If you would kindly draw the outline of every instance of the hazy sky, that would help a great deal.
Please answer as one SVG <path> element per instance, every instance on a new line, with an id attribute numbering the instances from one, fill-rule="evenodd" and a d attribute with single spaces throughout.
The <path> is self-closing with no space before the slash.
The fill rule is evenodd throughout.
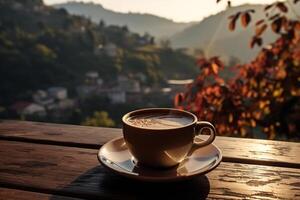
<path id="1" fill-rule="evenodd" d="M 220 4 L 216 4 L 216 0 L 79 0 L 85 2 L 91 2 L 98 3 L 102 4 L 105 8 L 121 12 L 133 12 L 148 13 L 172 19 L 175 21 L 183 22 L 192 21 L 198 21 L 209 15 L 214 14 L 226 8 L 226 0 L 223 0 Z M 260 3 L 268 3 L 276 1 L 274 0 L 232 0 L 232 6 L 248 3 L 253 3 L 251 4 Z M 69 0 L 43 0 L 46 4 L 50 4 L 61 3 Z"/>

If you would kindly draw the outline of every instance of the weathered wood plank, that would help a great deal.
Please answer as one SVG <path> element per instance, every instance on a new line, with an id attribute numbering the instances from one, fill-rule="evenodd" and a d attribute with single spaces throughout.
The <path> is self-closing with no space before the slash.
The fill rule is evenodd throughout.
<path id="1" fill-rule="evenodd" d="M 103 128 L 90 127 L 71 125 L 54 124 L 46 123 L 3 120 L 5 121 L 0 122 L 0 138 L 8 140 L 25 141 L 29 142 L 50 144 L 91 148 L 97 149 L 103 144 L 113 138 L 121 136 L 121 129 Z M 224 137 L 217 137 L 214 143 L 219 147 L 220 147 L 223 153 L 224 161 L 267 165 L 300 168 L 300 158 L 299 154 L 300 150 L 300 143 L 273 141 L 265 140 L 247 139 Z"/>
<path id="2" fill-rule="evenodd" d="M 243 198 L 256 199 L 300 199 L 300 169 L 242 164 L 224 162 L 217 168 L 211 172 L 206 176 L 199 177 L 190 181 L 174 183 L 145 183 L 132 181 L 113 174 L 99 165 L 96 156 L 97 150 L 81 148 L 50 145 L 35 144 L 1 140 L 0 145 L 0 185 L 2 184 L 25 188 L 33 188 L 51 193 L 60 194 L 82 198 L 133 199 L 145 198 L 153 199 L 161 194 L 176 199 L 197 199 L 207 197 L 210 199 L 239 199 Z"/>
<path id="3" fill-rule="evenodd" d="M 0 188 L 0 200 L 80 200 L 79 198 L 75 198 L 57 195 L 56 195 L 41 193 L 27 191 L 15 189 L 4 188 Z"/>
<path id="4" fill-rule="evenodd" d="M 53 144 L 60 145 L 85 147 L 98 149 L 101 145 L 114 138 L 121 136 L 121 130 L 114 128 L 103 128 L 83 126 L 48 123 L 34 122 L 23 121 L 7 120 L 2 120 L 0 123 L 0 137 L 9 139 L 10 137 L 14 140 L 22 140 L 40 143 Z"/>

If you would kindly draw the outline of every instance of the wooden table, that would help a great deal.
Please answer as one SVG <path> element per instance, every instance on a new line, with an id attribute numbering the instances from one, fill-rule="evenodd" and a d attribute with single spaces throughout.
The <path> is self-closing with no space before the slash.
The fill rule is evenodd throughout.
<path id="1" fill-rule="evenodd" d="M 50 199 L 55 200 L 70 199 L 158 199 L 164 197 L 168 199 L 278 199 L 300 199 L 300 143 L 221 137 L 217 137 L 215 143 L 223 152 L 223 161 L 216 169 L 204 176 L 200 176 L 188 181 L 169 183 L 150 183 L 138 182 L 115 175 L 99 164 L 96 155 L 101 145 L 113 138 L 121 136 L 121 129 L 101 128 L 18 121 L 0 121 L 0 200 L 15 199 Z"/>

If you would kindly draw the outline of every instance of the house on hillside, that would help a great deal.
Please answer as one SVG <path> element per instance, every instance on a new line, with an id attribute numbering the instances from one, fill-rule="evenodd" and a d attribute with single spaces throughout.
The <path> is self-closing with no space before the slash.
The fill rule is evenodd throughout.
<path id="1" fill-rule="evenodd" d="M 90 71 L 86 73 L 85 76 L 87 80 L 95 80 L 99 77 L 99 73 L 95 71 Z"/>
<path id="2" fill-rule="evenodd" d="M 193 83 L 193 79 L 186 79 L 182 80 L 172 79 L 171 81 L 171 79 L 167 81 L 169 85 L 169 87 L 171 90 L 171 95 L 175 95 L 177 93 L 184 92 L 186 90 L 186 86 L 189 84 Z"/>
<path id="3" fill-rule="evenodd" d="M 28 116 L 29 115 L 35 115 L 41 117 L 47 116 L 46 115 L 46 111 L 44 107 L 35 103 L 29 102 L 16 102 L 12 107 L 11 105 L 11 109 L 15 111 L 17 114 L 22 115 Z"/>
<path id="4" fill-rule="evenodd" d="M 96 90 L 95 90 L 94 94 L 98 96 L 107 97 L 110 101 L 113 104 L 117 104 L 126 103 L 126 96 L 127 96 L 125 91 L 120 89 L 119 87 L 114 87 L 108 88 L 109 87 L 105 88 L 99 88 Z"/>
<path id="5" fill-rule="evenodd" d="M 63 87 L 52 87 L 48 89 L 48 96 L 51 97 L 55 99 L 53 103 L 47 105 L 47 110 L 52 112 L 55 111 L 59 115 L 63 115 L 63 113 L 66 109 L 70 109 L 74 107 L 75 105 L 75 100 L 73 99 L 68 98 L 67 89 Z"/>
<path id="6" fill-rule="evenodd" d="M 140 93 L 141 91 L 141 89 L 139 81 L 133 79 L 129 79 L 129 78 L 123 75 L 119 75 L 117 79 L 118 83 L 118 86 L 120 90 L 127 92 Z"/>
<path id="7" fill-rule="evenodd" d="M 33 103 L 31 103 L 22 110 L 22 114 L 27 115 L 36 115 L 41 117 L 46 116 L 46 111 L 44 107 L 40 105 Z"/>
<path id="8" fill-rule="evenodd" d="M 141 93 L 133 92 L 126 92 L 126 102 L 129 103 L 137 103 L 142 101 L 142 97 Z"/>
<path id="9" fill-rule="evenodd" d="M 116 57 L 118 54 L 118 49 L 117 45 L 114 45 L 116 44 L 109 42 L 111 43 L 108 43 L 104 45 L 100 44 L 95 47 L 94 48 L 94 53 L 95 55 L 99 55 L 99 56 L 104 54 L 110 57 Z"/>
<path id="10" fill-rule="evenodd" d="M 145 74 L 141 72 L 139 72 L 135 74 L 135 77 L 140 81 L 144 83 L 147 81 L 147 78 Z"/>
<path id="11" fill-rule="evenodd" d="M 138 40 L 138 44 L 143 46 L 144 45 L 148 44 L 149 42 L 147 38 L 148 37 L 140 37 Z"/>
<path id="12" fill-rule="evenodd" d="M 48 89 L 48 95 L 53 98 L 59 100 L 66 99 L 67 97 L 67 89 L 63 87 L 51 87 L 49 88 Z"/>
<path id="13" fill-rule="evenodd" d="M 111 57 L 116 57 L 118 53 L 118 49 L 116 45 L 113 43 L 109 43 L 107 44 L 103 47 L 105 54 Z"/>
<path id="14" fill-rule="evenodd" d="M 103 79 L 99 78 L 99 73 L 96 71 L 90 71 L 86 73 L 84 79 L 84 84 L 80 85 L 76 87 L 76 91 L 78 95 L 81 98 L 85 98 L 94 95 L 98 95 L 99 89 L 100 91 L 103 86 L 103 82 L 104 83 Z"/>
<path id="15" fill-rule="evenodd" d="M 58 108 L 62 110 L 70 109 L 74 107 L 75 105 L 75 101 L 73 99 L 69 99 L 68 98 L 61 100 L 56 104 L 58 104 Z"/>
<path id="16" fill-rule="evenodd" d="M 94 54 L 97 55 L 102 55 L 104 50 L 103 49 L 104 46 L 101 44 L 100 44 L 94 47 Z"/>
<path id="17" fill-rule="evenodd" d="M 85 82 L 90 85 L 96 85 L 94 84 L 101 86 L 103 83 L 103 79 L 99 78 L 99 73 L 95 71 L 90 71 L 86 73 L 85 76 Z"/>
<path id="18" fill-rule="evenodd" d="M 108 92 L 107 90 L 107 95 L 111 102 L 111 103 L 115 104 L 122 103 L 126 103 L 126 95 L 125 91 L 119 90 L 109 90 Z"/>
<path id="19" fill-rule="evenodd" d="M 76 91 L 79 97 L 81 98 L 85 98 L 90 96 L 95 95 L 97 88 L 97 86 L 95 85 L 89 85 L 83 84 L 85 85 L 80 85 L 76 87 Z"/>
<path id="20" fill-rule="evenodd" d="M 47 92 L 43 90 L 37 90 L 34 94 L 33 92 L 32 98 L 34 102 L 40 105 L 45 106 L 53 103 L 54 102 L 54 98 L 50 97 L 49 97 Z"/>
<path id="21" fill-rule="evenodd" d="M 129 81 L 128 80 L 129 78 L 127 76 L 123 75 L 118 75 L 117 79 L 118 83 L 123 82 Z"/>

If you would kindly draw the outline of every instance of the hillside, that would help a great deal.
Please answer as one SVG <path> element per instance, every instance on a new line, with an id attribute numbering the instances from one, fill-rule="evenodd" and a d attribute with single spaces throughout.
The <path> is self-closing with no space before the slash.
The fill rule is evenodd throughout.
<path id="1" fill-rule="evenodd" d="M 194 63 L 194 59 L 181 53 L 168 48 L 160 48 L 156 46 L 151 36 L 140 36 L 139 34 L 130 32 L 125 27 L 109 26 L 102 24 L 94 24 L 88 19 L 82 17 L 69 15 L 64 9 L 55 9 L 49 6 L 45 6 L 41 0 L 16 0 L 14 1 L 6 0 L 0 2 L 0 104 L 6 105 L 16 100 L 29 98 L 32 91 L 46 88 L 50 86 L 62 86 L 66 87 L 72 91 L 76 85 L 82 81 L 84 74 L 88 71 L 97 71 L 102 79 L 106 82 L 113 82 L 119 74 L 128 75 L 135 73 L 142 73 L 145 77 L 145 85 L 159 84 L 164 82 L 167 78 L 189 78 L 195 76 L 197 69 Z M 180 57 L 180 62 L 173 62 Z M 168 59 L 164 58 L 168 55 Z"/>
<path id="2" fill-rule="evenodd" d="M 263 5 L 250 5 L 246 4 L 241 6 L 236 7 L 232 7 L 226 10 L 215 15 L 210 16 L 206 18 L 202 21 L 186 29 L 181 32 L 174 35 L 171 39 L 172 46 L 176 48 L 199 48 L 203 49 L 208 56 L 221 55 L 227 56 L 231 56 L 235 57 L 244 62 L 251 60 L 258 52 L 259 48 L 251 49 L 249 47 L 249 42 L 251 37 L 254 33 L 254 25 L 256 20 L 264 18 Z M 239 11 L 248 9 L 253 9 L 256 11 L 253 17 L 252 22 L 249 27 L 245 29 L 241 27 L 240 22 L 238 22 L 236 30 L 232 32 L 228 30 L 228 17 L 233 14 Z M 276 35 L 272 33 L 269 29 L 264 36 L 264 40 L 265 44 L 274 41 Z M 293 14 L 289 12 L 288 16 L 293 16 Z"/>
<path id="3" fill-rule="evenodd" d="M 177 23 L 168 19 L 148 14 L 130 13 L 124 13 L 116 12 L 103 8 L 100 4 L 86 3 L 72 2 L 68 2 L 68 3 L 53 5 L 57 8 L 65 8 L 69 13 L 78 15 L 82 15 L 90 18 L 93 22 L 98 23 L 102 19 L 106 24 L 122 26 L 127 26 L 131 31 L 136 32 L 140 34 L 144 34 L 146 32 L 158 38 L 165 38 L 170 36 L 181 31 L 194 23 Z"/>

